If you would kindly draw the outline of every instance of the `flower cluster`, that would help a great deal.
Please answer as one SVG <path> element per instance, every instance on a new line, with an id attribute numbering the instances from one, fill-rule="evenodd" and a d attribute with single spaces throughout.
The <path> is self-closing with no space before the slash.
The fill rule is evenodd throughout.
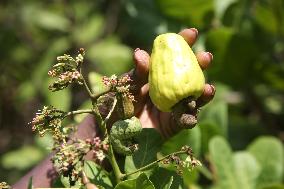
<path id="1" fill-rule="evenodd" d="M 38 132 L 40 136 L 42 136 L 47 132 L 49 131 L 50 132 L 54 135 L 58 135 L 60 132 L 61 126 L 61 122 L 65 113 L 64 111 L 58 110 L 55 108 L 51 106 L 44 106 L 42 110 L 38 110 L 35 117 L 33 119 L 31 123 L 32 125 L 32 130 Z"/>
<path id="2" fill-rule="evenodd" d="M 11 189 L 11 185 L 10 187 L 6 182 L 0 182 L 0 189 Z"/>
<path id="3" fill-rule="evenodd" d="M 108 150 L 109 146 L 107 145 L 105 141 L 101 141 L 100 137 L 96 137 L 92 139 L 81 140 L 79 139 L 71 140 L 67 143 L 68 142 L 64 142 L 59 145 L 55 147 L 55 154 L 52 159 L 52 161 L 57 171 L 62 174 L 69 177 L 70 181 L 74 182 L 79 180 L 83 165 L 84 157 L 89 151 L 93 151 L 94 155 L 94 160 L 98 160 L 100 163 L 104 160 L 106 156 L 105 155 Z"/>
<path id="4" fill-rule="evenodd" d="M 203 165 L 201 163 L 201 162 L 194 157 L 193 156 L 192 150 L 191 148 L 187 146 L 183 146 L 181 149 L 181 151 L 188 155 L 187 156 L 185 160 L 184 160 L 180 157 L 177 155 L 173 154 L 169 156 L 169 157 L 164 160 L 163 159 L 163 164 L 174 164 L 174 165 L 176 168 L 178 174 L 182 174 L 184 169 L 193 170 L 195 167 Z"/>
<path id="5" fill-rule="evenodd" d="M 54 68 L 48 72 L 48 75 L 52 77 L 56 78 L 58 79 L 52 83 L 49 87 L 50 90 L 55 91 L 61 90 L 67 87 L 69 84 L 74 83 L 83 84 L 83 78 L 81 74 L 78 70 L 83 62 L 84 58 L 85 51 L 81 48 L 79 51 L 79 53 L 75 59 L 73 58 L 69 55 L 65 54 L 62 56 L 57 57 L 57 59 L 58 63 L 52 67 Z"/>
<path id="6" fill-rule="evenodd" d="M 69 177 L 70 181 L 74 182 L 78 180 L 80 176 L 81 170 L 82 172 L 83 162 L 83 157 L 90 151 L 91 147 L 91 145 L 85 141 L 77 139 L 69 143 L 63 143 L 59 146 L 57 146 L 55 150 L 55 154 L 52 158 L 52 161 L 54 165 L 58 172 Z"/>
<path id="7" fill-rule="evenodd" d="M 123 94 L 123 96 L 128 98 L 132 101 L 135 101 L 134 97 L 131 93 L 130 90 L 130 86 L 129 82 L 133 81 L 132 80 L 129 75 L 121 76 L 123 77 L 119 78 L 115 75 L 110 76 L 112 77 L 108 77 L 104 76 L 102 79 L 104 84 L 108 87 L 113 91 Z"/>
<path id="8" fill-rule="evenodd" d="M 91 140 L 87 139 L 86 142 L 90 144 L 92 147 L 92 149 L 94 156 L 93 155 L 94 160 L 98 160 L 100 163 L 104 160 L 106 156 L 104 155 L 107 153 L 109 146 L 105 141 L 100 141 L 102 140 L 98 137 L 96 137 Z"/>

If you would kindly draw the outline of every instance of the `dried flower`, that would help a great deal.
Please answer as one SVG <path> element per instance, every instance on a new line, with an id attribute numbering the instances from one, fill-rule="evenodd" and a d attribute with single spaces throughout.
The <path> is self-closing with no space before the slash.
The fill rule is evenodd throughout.
<path id="1" fill-rule="evenodd" d="M 80 175 L 78 174 L 81 172 L 83 163 L 83 158 L 90 150 L 91 149 L 91 145 L 82 140 L 77 139 L 71 141 L 73 142 L 69 143 L 64 143 L 54 149 L 55 150 L 55 154 L 52 158 L 53 163 L 57 171 L 62 174 L 67 175 L 68 175 L 69 179 L 74 182 L 78 180 Z"/>
<path id="2" fill-rule="evenodd" d="M 30 123 L 32 124 L 32 130 L 35 131 L 36 131 L 42 136 L 48 131 L 50 131 L 54 133 L 58 132 L 58 131 L 61 127 L 61 121 L 65 112 L 58 110 L 55 108 L 51 106 L 44 106 L 42 110 L 38 110 L 38 111 L 36 114 L 36 115 Z"/>
<path id="3" fill-rule="evenodd" d="M 135 101 L 134 97 L 129 90 L 130 86 L 128 83 L 132 81 L 132 80 L 129 75 L 121 76 L 123 77 L 119 78 L 115 75 L 110 76 L 112 77 L 108 77 L 104 76 L 102 79 L 104 84 L 112 90 L 112 91 L 117 92 L 123 94 L 123 96 L 128 98 L 132 101 Z"/>
<path id="4" fill-rule="evenodd" d="M 50 90 L 55 91 L 61 90 L 67 87 L 69 84 L 74 83 L 83 84 L 83 78 L 81 74 L 78 70 L 78 69 L 83 62 L 84 58 L 85 51 L 83 49 L 79 49 L 79 54 L 74 58 L 76 59 L 73 58 L 69 55 L 65 54 L 62 56 L 57 57 L 57 59 L 58 63 L 54 65 L 52 70 L 48 71 L 48 75 L 52 77 L 57 78 L 49 87 Z"/>
<path id="5" fill-rule="evenodd" d="M 11 189 L 11 186 L 9 185 L 5 182 L 0 182 L 0 189 Z"/>

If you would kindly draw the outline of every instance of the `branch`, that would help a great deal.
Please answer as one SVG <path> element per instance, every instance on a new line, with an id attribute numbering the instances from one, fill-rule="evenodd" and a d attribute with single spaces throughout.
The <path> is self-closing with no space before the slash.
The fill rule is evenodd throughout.
<path id="1" fill-rule="evenodd" d="M 73 116 L 74 115 L 86 113 L 91 113 L 95 112 L 91 109 L 84 109 L 86 110 L 81 110 L 71 111 L 65 114 L 64 117 L 64 118 L 68 116 L 72 116 L 71 115 Z"/>
<path id="2" fill-rule="evenodd" d="M 122 178 L 123 179 L 129 176 L 139 172 L 144 171 L 150 168 L 156 164 L 168 158 L 173 155 L 186 154 L 186 151 L 178 151 L 167 155 L 162 158 L 155 161 L 145 166 L 138 169 L 137 170 L 123 175 Z"/>
<path id="3" fill-rule="evenodd" d="M 115 97 L 114 100 L 112 107 L 107 116 L 105 120 L 103 120 L 98 108 L 97 104 L 95 102 L 93 106 L 94 110 L 94 114 L 96 118 L 97 121 L 98 119 L 98 124 L 100 128 L 102 131 L 103 135 L 107 138 L 108 138 L 109 143 L 108 158 L 111 165 L 113 169 L 117 184 L 118 183 L 120 182 L 123 175 L 121 172 L 116 160 L 113 150 L 112 145 L 110 141 L 109 135 L 107 131 L 107 127 L 106 123 L 107 121 L 110 117 L 113 112 L 117 102 L 117 100 Z"/>
<path id="4" fill-rule="evenodd" d="M 80 67 L 79 71 L 82 77 L 83 83 L 83 84 L 85 87 L 85 88 L 87 91 L 91 99 L 92 99 L 94 95 L 86 82 L 86 81 L 82 73 L 82 68 Z"/>
<path id="5" fill-rule="evenodd" d="M 109 112 L 104 121 L 104 124 L 106 124 L 113 112 L 117 103 L 117 99 L 115 96 L 113 103 L 113 104 Z"/>

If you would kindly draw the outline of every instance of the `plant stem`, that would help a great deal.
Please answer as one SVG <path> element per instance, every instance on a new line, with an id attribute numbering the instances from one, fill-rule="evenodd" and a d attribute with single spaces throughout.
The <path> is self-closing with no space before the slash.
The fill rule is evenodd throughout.
<path id="1" fill-rule="evenodd" d="M 108 138 L 109 142 L 109 149 L 108 154 L 109 160 L 111 164 L 115 175 L 116 181 L 118 184 L 121 180 L 122 174 L 116 160 L 113 150 L 112 145 L 108 134 L 106 131 L 106 137 Z M 112 114 L 114 110 L 117 103 L 117 99 L 115 96 L 112 107 L 110 110 L 103 123 L 105 128 L 107 127 L 107 122 Z"/>
<path id="2" fill-rule="evenodd" d="M 109 143 L 109 147 L 108 156 L 110 162 L 113 169 L 116 181 L 117 184 L 122 181 L 122 177 L 124 176 L 121 172 L 116 160 L 113 150 L 111 143 Z"/>
<path id="3" fill-rule="evenodd" d="M 118 183 L 120 182 L 123 174 L 121 172 L 117 163 L 113 150 L 112 145 L 110 141 L 109 134 L 108 134 L 106 122 L 108 121 L 113 112 L 117 102 L 117 100 L 115 97 L 114 99 L 112 107 L 109 112 L 107 116 L 104 121 L 100 113 L 97 103 L 97 99 L 101 96 L 111 91 L 111 88 L 108 89 L 108 90 L 101 92 L 97 94 L 94 94 L 89 87 L 86 82 L 82 74 L 82 71 L 80 67 L 80 74 L 81 74 L 83 79 L 83 83 L 91 99 L 93 107 L 93 110 L 91 110 L 91 113 L 93 113 L 103 134 L 103 136 L 106 136 L 108 140 L 109 144 L 109 146 L 108 157 L 112 167 L 115 175 L 116 181 Z M 76 110 L 75 113 L 77 113 Z"/>
<path id="4" fill-rule="evenodd" d="M 173 155 L 186 154 L 186 151 L 178 151 L 173 153 L 172 153 L 165 156 L 160 159 L 157 160 L 149 164 L 134 171 L 123 175 L 122 179 L 123 179 L 129 176 L 139 172 L 144 171 L 150 168 L 156 164 L 168 158 Z"/>
<path id="5" fill-rule="evenodd" d="M 64 115 L 64 118 L 68 116 L 80 114 L 87 113 L 91 113 L 95 112 L 91 109 L 84 109 L 86 110 L 81 110 L 71 111 Z"/>
<path id="6" fill-rule="evenodd" d="M 104 121 L 103 120 L 100 113 L 97 105 L 96 102 L 93 105 L 94 111 L 93 111 L 96 118 L 97 121 L 98 119 L 98 124 L 103 133 L 103 134 L 107 139 L 109 144 L 108 157 L 108 158 L 113 169 L 117 184 L 118 183 L 120 182 L 123 175 L 121 172 L 116 160 L 113 150 L 109 135 L 107 130 L 107 126 L 106 124 L 108 120 L 112 114 L 114 110 L 117 103 L 117 99 L 115 97 L 113 103 L 113 105 Z"/>
<path id="7" fill-rule="evenodd" d="M 83 84 L 85 87 L 91 99 L 93 99 L 94 94 L 93 94 L 86 81 L 84 77 L 83 76 L 82 72 L 82 68 L 80 67 L 79 71 L 82 77 L 83 83 Z"/>
<path id="8" fill-rule="evenodd" d="M 106 135 L 107 131 L 107 129 L 105 125 L 104 127 L 104 122 L 99 110 L 99 109 L 96 102 L 92 102 L 93 106 L 93 113 L 95 117 L 96 121 L 97 122 L 100 129 L 104 137 Z"/>
<path id="9" fill-rule="evenodd" d="M 99 97 L 108 93 L 112 90 L 110 88 L 105 91 L 99 92 L 101 93 L 93 94 L 91 98 L 93 99 L 91 100 L 97 100 Z"/>
<path id="10" fill-rule="evenodd" d="M 117 103 L 117 99 L 115 96 L 112 107 L 109 112 L 104 121 L 104 124 L 106 124 L 113 112 Z"/>

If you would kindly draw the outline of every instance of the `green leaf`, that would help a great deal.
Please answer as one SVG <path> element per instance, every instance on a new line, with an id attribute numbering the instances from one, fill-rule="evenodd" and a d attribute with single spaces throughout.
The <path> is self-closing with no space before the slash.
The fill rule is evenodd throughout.
<path id="1" fill-rule="evenodd" d="M 44 154 L 39 148 L 32 146 L 24 146 L 19 149 L 5 153 L 1 158 L 1 163 L 4 168 L 8 169 L 12 169 L 25 170 L 31 167 L 43 159 L 44 155 Z"/>
<path id="2" fill-rule="evenodd" d="M 87 54 L 86 55 L 90 61 L 91 60 L 97 67 L 97 69 L 101 74 L 109 76 L 113 74 L 115 74 L 119 75 L 129 70 L 132 64 L 132 50 L 127 46 L 120 43 L 114 38 L 109 38 L 105 39 L 101 42 L 96 44 L 89 49 Z"/>
<path id="3" fill-rule="evenodd" d="M 96 38 L 98 38 L 103 31 L 104 27 L 104 18 L 100 15 L 93 15 L 89 17 L 91 19 L 85 19 L 83 23 L 77 27 L 76 26 L 73 35 L 73 37 L 76 41 L 79 44 L 83 44 L 81 45 L 85 46 L 90 43 L 93 43 Z"/>
<path id="4" fill-rule="evenodd" d="M 230 28 L 226 27 L 222 27 L 220 28 L 212 29 L 207 33 L 206 38 L 205 45 L 206 43 L 206 49 L 210 51 L 208 52 L 217 52 L 215 53 L 214 54 L 214 68 L 213 65 L 210 72 L 214 74 L 220 70 L 221 68 L 222 70 L 223 62 L 226 52 L 229 50 L 228 47 L 231 39 L 235 31 Z M 221 40 L 222 42 L 219 41 Z"/>
<path id="5" fill-rule="evenodd" d="M 261 172 L 259 177 L 258 180 L 258 188 L 264 187 L 264 186 L 276 183 L 280 183 L 282 182 L 284 167 L 283 168 L 284 156 L 283 146 L 282 144 L 279 140 L 273 137 L 261 137 L 257 139 L 253 142 L 253 143 L 249 145 L 248 150 L 257 160 L 261 168 Z"/>
<path id="6" fill-rule="evenodd" d="M 229 6 L 238 0 L 214 0 L 215 11 L 216 17 L 220 20 L 222 19 L 224 14 Z"/>
<path id="7" fill-rule="evenodd" d="M 236 179 L 238 182 L 238 187 L 244 189 L 251 189 L 256 187 L 257 179 L 260 173 L 260 167 L 258 163 L 254 157 L 250 153 L 246 152 L 239 152 L 234 154 L 234 161 L 235 167 Z"/>
<path id="8" fill-rule="evenodd" d="M 217 136 L 213 138 L 212 138 L 209 144 L 210 159 L 216 172 L 216 184 L 217 188 L 224 189 L 229 189 L 227 188 L 234 189 L 239 189 L 238 184 L 236 180 L 236 176 L 234 173 L 234 166 L 232 150 L 227 142 L 224 138 Z"/>
<path id="9" fill-rule="evenodd" d="M 94 93 L 99 93 L 104 91 L 107 90 L 107 87 L 103 84 L 102 79 L 103 76 L 100 74 L 96 72 L 90 72 L 88 76 L 89 81 L 90 85 L 91 88 Z"/>
<path id="10" fill-rule="evenodd" d="M 199 115 L 200 123 L 210 123 L 213 128 L 210 129 L 212 130 L 216 130 L 213 132 L 217 132 L 225 136 L 227 135 L 228 119 L 228 106 L 226 102 L 219 100 L 216 99 L 211 102 L 203 108 Z M 217 129 L 216 127 L 217 125 Z"/>
<path id="11" fill-rule="evenodd" d="M 71 104 L 71 90 L 70 88 L 66 88 L 66 89 L 54 92 L 48 90 L 48 85 L 52 83 L 50 78 L 47 80 L 48 84 L 46 86 L 46 96 L 47 104 L 49 104 L 60 110 L 67 111 L 69 111 Z"/>
<path id="12" fill-rule="evenodd" d="M 141 133 L 137 138 L 138 143 L 139 147 L 138 151 L 135 152 L 133 156 L 127 156 L 125 160 L 125 172 L 128 173 L 132 172 L 156 160 L 157 154 L 157 153 L 160 149 L 162 143 L 162 139 L 159 133 L 154 129 L 144 128 Z M 138 173 L 131 176 L 129 177 L 132 178 L 136 178 Z M 147 171 L 146 172 L 146 173 L 151 172 L 151 170 Z"/>
<path id="13" fill-rule="evenodd" d="M 181 21 L 185 24 L 190 25 L 194 27 L 201 28 L 205 26 L 206 17 L 209 13 L 213 11 L 213 1 L 211 0 L 160 0 L 155 0 L 162 11 L 162 12 L 169 16 L 170 16 Z"/>
<path id="14" fill-rule="evenodd" d="M 86 100 L 86 101 L 82 103 L 80 107 L 77 109 L 91 109 L 92 107 L 92 105 L 90 100 Z M 83 119 L 89 114 L 78 114 L 74 116 L 74 119 L 77 124 L 79 124 L 82 120 L 83 122 Z"/>
<path id="15" fill-rule="evenodd" d="M 208 152 L 208 147 L 210 139 L 217 135 L 224 136 L 224 134 L 221 128 L 215 123 L 213 123 L 209 121 L 201 121 L 198 125 L 201 131 L 201 154 L 204 154 Z"/>
<path id="16" fill-rule="evenodd" d="M 184 185 L 188 186 L 188 187 L 193 185 L 193 184 L 197 183 L 199 178 L 199 174 L 200 168 L 204 167 L 203 166 L 199 166 L 199 167 L 192 169 L 194 170 L 184 169 L 183 172 L 182 176 L 184 184 Z"/>
<path id="17" fill-rule="evenodd" d="M 154 185 L 152 183 L 146 175 L 147 174 L 142 173 L 135 179 L 127 180 L 120 183 L 114 188 L 116 189 L 155 189 Z"/>
<path id="18" fill-rule="evenodd" d="M 70 182 L 68 177 L 64 177 L 62 174 L 60 177 L 61 184 L 62 183 L 65 188 L 70 188 Z"/>
<path id="19" fill-rule="evenodd" d="M 39 135 L 35 136 L 35 142 L 36 146 L 40 148 L 45 154 L 50 153 L 53 146 L 53 140 L 51 135 L 49 134 L 45 134 L 44 136 L 40 137 Z"/>
<path id="20" fill-rule="evenodd" d="M 35 6 L 35 4 L 29 4 L 22 9 L 22 18 L 26 25 L 31 25 L 31 26 L 35 25 L 47 30 L 51 30 L 66 31 L 70 28 L 71 23 L 67 18 L 60 14 L 55 11 L 50 11 L 44 7 L 39 6 Z"/>
<path id="21" fill-rule="evenodd" d="M 195 155 L 198 156 L 200 152 L 201 138 L 200 128 L 198 127 L 196 127 L 192 129 L 187 129 L 183 130 L 165 142 L 162 147 L 161 152 L 166 155 L 180 150 L 181 148 L 182 147 L 186 145 L 191 147 L 192 148 Z"/>
<path id="22" fill-rule="evenodd" d="M 21 103 L 26 102 L 30 100 L 35 96 L 36 92 L 36 91 L 32 83 L 33 82 L 28 81 L 27 82 L 23 82 L 18 88 L 17 91 L 17 95 L 16 97 L 17 101 Z"/>
<path id="23" fill-rule="evenodd" d="M 33 177 L 30 177 L 28 184 L 28 185 L 27 189 L 33 189 L 34 188 L 33 185 Z"/>
<path id="24" fill-rule="evenodd" d="M 71 24 L 69 20 L 63 16 L 54 12 L 48 11 L 42 11 L 42 10 L 36 12 L 36 16 L 34 16 L 36 25 L 37 24 L 41 27 L 48 30 L 54 30 L 67 31 Z"/>
<path id="25" fill-rule="evenodd" d="M 264 6 L 259 2 L 258 4 L 257 2 L 254 8 L 254 18 L 259 25 L 265 30 L 271 33 L 277 33 L 278 25 L 279 24 L 277 19 L 274 14 L 275 14 L 273 10 L 272 10 L 270 6 L 264 5 Z"/>
<path id="26" fill-rule="evenodd" d="M 88 178 L 90 179 L 91 183 L 93 183 L 97 185 L 99 185 L 105 188 L 106 189 L 112 189 L 113 187 L 110 179 L 107 172 L 98 165 L 92 161 L 85 161 L 84 166 L 84 170 Z"/>
<path id="27" fill-rule="evenodd" d="M 261 189 L 284 189 L 284 185 L 282 184 L 275 184 L 273 185 L 267 186 Z"/>
<path id="28" fill-rule="evenodd" d="M 180 175 L 176 175 L 178 174 L 174 171 L 171 171 L 165 168 L 159 167 L 157 167 L 154 171 L 152 175 L 151 174 L 150 179 L 153 183 L 156 189 L 171 189 L 169 188 L 175 189 L 182 188 L 183 182 L 183 181 Z"/>

